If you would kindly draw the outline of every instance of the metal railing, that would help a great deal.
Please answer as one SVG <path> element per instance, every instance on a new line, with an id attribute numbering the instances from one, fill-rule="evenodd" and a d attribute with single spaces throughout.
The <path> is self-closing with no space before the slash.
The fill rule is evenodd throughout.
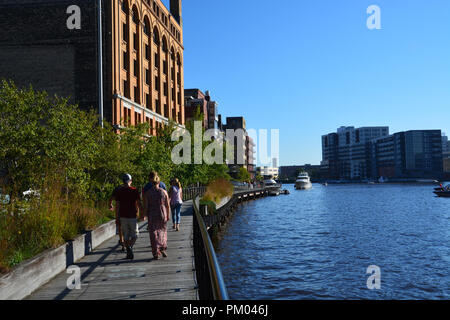
<path id="1" fill-rule="evenodd" d="M 215 252 L 213 245 L 202 217 L 199 208 L 199 195 L 197 194 L 194 198 L 193 204 L 194 206 L 194 227 L 194 240 L 195 266 L 199 292 L 199 296 L 200 300 L 229 300 L 227 290 Z"/>
<path id="2" fill-rule="evenodd" d="M 198 195 L 202 196 L 206 191 L 206 187 L 202 186 L 198 187 L 189 187 L 185 189 L 183 189 L 183 201 L 187 201 L 192 200 Z"/>

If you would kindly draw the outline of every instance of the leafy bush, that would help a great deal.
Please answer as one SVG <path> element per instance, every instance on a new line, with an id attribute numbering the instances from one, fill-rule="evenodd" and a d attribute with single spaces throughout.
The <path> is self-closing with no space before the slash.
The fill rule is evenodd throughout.
<path id="1" fill-rule="evenodd" d="M 227 197 L 231 197 L 233 195 L 234 189 L 233 185 L 227 180 L 223 178 L 218 178 L 220 179 L 215 180 L 209 184 L 206 191 L 204 196 L 202 198 L 203 201 L 211 201 L 217 204 L 221 202 L 223 198 Z"/>

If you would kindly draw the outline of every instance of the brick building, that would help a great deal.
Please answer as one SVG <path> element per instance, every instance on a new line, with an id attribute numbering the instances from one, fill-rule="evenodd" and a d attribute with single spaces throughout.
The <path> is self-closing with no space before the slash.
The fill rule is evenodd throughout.
<path id="1" fill-rule="evenodd" d="M 207 91 L 204 93 L 198 89 L 184 89 L 185 103 L 185 122 L 193 119 L 196 111 L 199 110 L 203 115 L 203 127 L 206 129 L 220 129 L 219 126 L 218 103 L 216 101 L 212 101 L 209 91 Z"/>
<path id="2" fill-rule="evenodd" d="M 104 116 L 106 120 L 117 126 L 147 122 L 152 126 L 151 134 L 155 134 L 154 129 L 172 120 L 184 125 L 183 37 L 181 0 L 171 0 L 169 11 L 160 0 L 118 0 L 116 1 L 103 1 L 103 74 Z M 20 87 L 32 85 L 35 89 L 65 97 L 70 97 L 70 101 L 85 109 L 98 109 L 98 88 L 97 73 L 98 69 L 97 22 L 97 1 L 89 0 L 0 0 L 0 78 L 11 79 Z M 80 8 L 81 28 L 70 30 L 67 26 L 68 8 L 74 4 Z"/>

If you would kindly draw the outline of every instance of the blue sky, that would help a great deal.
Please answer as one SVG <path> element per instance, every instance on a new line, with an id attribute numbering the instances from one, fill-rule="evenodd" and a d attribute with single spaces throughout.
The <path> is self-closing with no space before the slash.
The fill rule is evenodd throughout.
<path id="1" fill-rule="evenodd" d="M 280 129 L 280 165 L 289 165 L 309 163 L 319 164 L 321 160 L 321 135 L 334 131 L 341 125 L 367 126 L 387 124 L 392 132 L 413 129 L 440 129 L 450 134 L 450 0 L 344 0 L 284 0 L 280 1 L 266 0 L 185 0 L 183 4 L 185 88 L 210 89 L 213 98 L 219 102 L 219 112 L 224 116 L 245 116 L 249 129 Z M 374 4 L 381 8 L 381 30 L 367 30 L 367 7 Z"/>

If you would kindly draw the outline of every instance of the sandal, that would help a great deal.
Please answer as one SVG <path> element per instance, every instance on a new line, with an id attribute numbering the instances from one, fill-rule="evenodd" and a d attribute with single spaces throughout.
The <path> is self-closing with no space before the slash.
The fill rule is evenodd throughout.
<path id="1" fill-rule="evenodd" d="M 161 251 L 162 256 L 165 258 L 169 257 L 168 256 L 166 252 L 165 251 Z"/>

